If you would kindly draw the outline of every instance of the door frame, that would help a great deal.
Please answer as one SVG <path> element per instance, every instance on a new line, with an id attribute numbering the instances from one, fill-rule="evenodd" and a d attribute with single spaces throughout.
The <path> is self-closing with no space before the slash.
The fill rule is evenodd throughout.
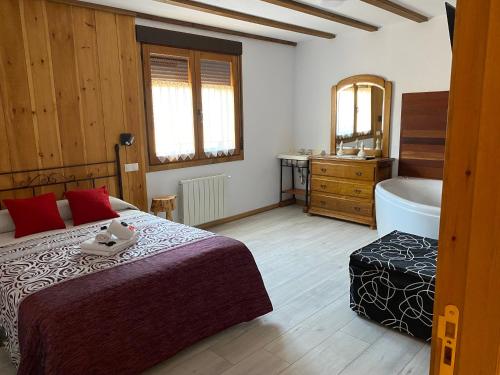
<path id="1" fill-rule="evenodd" d="M 500 3 L 496 0 L 484 0 L 476 1 L 458 0 L 455 33 L 444 172 L 443 195 L 438 254 L 431 363 L 430 375 L 445 374 L 440 371 L 442 341 L 438 336 L 439 317 L 444 315 L 445 305 L 455 305 L 459 311 L 454 371 L 450 373 L 456 375 L 483 374 L 500 374 L 500 315 L 500 242 L 497 237 L 500 233 L 500 107 L 498 91 L 500 84 Z"/>

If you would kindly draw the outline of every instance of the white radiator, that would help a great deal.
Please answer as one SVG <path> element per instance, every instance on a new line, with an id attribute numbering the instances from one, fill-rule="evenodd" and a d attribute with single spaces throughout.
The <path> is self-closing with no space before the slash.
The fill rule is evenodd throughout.
<path id="1" fill-rule="evenodd" d="M 223 174 L 213 176 L 184 180 L 180 181 L 182 193 L 183 220 L 184 224 L 192 226 L 198 225 L 220 219 L 225 217 L 225 198 L 226 192 L 225 185 L 227 176 Z"/>

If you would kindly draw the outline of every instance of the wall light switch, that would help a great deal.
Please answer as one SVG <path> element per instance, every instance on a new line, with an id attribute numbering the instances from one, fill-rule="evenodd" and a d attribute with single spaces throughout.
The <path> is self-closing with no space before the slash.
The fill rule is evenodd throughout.
<path id="1" fill-rule="evenodd" d="M 134 163 L 130 164 L 125 164 L 124 166 L 125 172 L 134 172 L 139 170 L 139 164 L 137 163 Z"/>

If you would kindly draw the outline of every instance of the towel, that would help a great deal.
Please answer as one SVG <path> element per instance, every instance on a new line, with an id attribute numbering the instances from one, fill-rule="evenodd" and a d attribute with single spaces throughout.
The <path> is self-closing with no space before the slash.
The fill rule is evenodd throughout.
<path id="1" fill-rule="evenodd" d="M 122 222 L 116 219 L 114 219 L 110 224 L 107 230 L 110 233 L 116 236 L 118 239 L 123 240 L 127 240 L 131 239 L 134 235 L 135 232 L 133 227 L 124 222 Z"/>
<path id="2" fill-rule="evenodd" d="M 121 251 L 126 249 L 129 247 L 134 245 L 137 241 L 137 234 L 133 233 L 132 237 L 127 240 L 114 239 L 115 244 L 111 246 L 104 244 L 99 243 L 94 237 L 86 241 L 81 244 L 81 252 L 86 254 L 90 254 L 104 256 L 109 256 L 114 255 Z"/>
<path id="3" fill-rule="evenodd" d="M 102 231 L 96 235 L 95 240 L 98 242 L 105 242 L 105 243 L 109 242 L 113 240 L 113 235 L 106 230 L 104 230 Z"/>

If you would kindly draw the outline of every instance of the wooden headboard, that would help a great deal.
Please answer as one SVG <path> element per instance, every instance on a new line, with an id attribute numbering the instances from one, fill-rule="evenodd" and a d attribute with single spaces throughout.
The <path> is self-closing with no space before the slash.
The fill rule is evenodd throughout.
<path id="1" fill-rule="evenodd" d="M 403 94 L 402 103 L 399 167 L 398 175 L 403 176 L 442 179 L 443 175 L 448 105 L 449 91 L 431 92 Z"/>

